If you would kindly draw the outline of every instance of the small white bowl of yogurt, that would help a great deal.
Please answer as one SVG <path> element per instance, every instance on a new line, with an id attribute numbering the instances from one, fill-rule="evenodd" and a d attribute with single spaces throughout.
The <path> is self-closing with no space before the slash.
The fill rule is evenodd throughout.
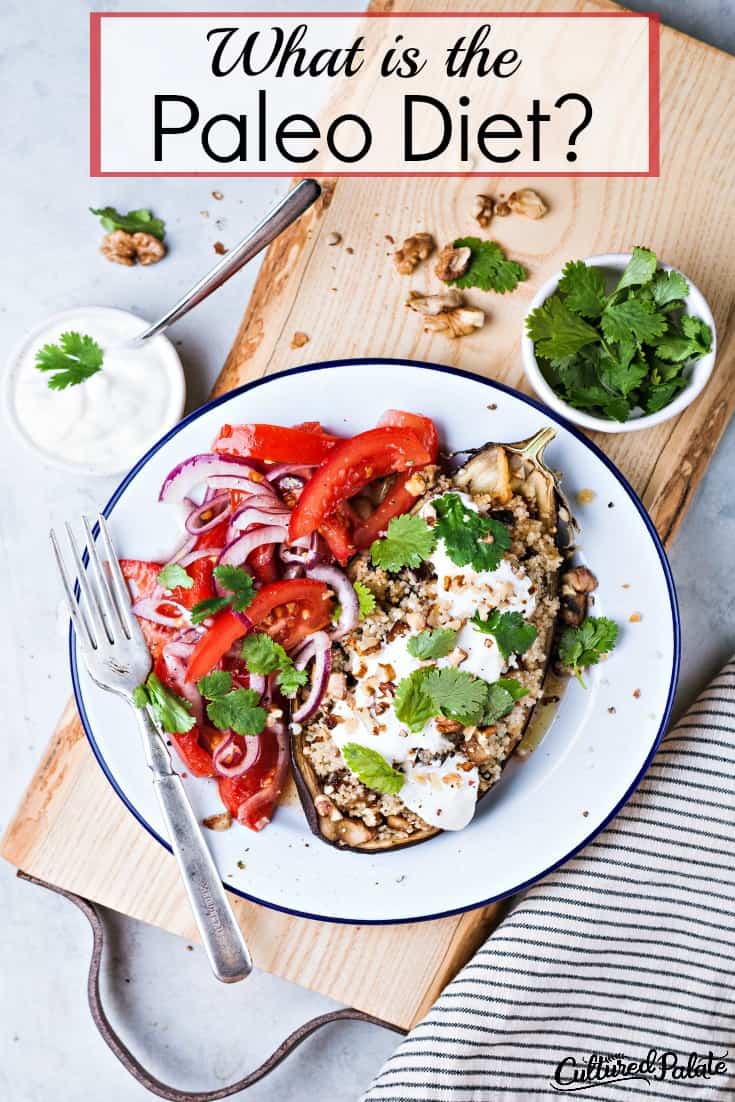
<path id="1" fill-rule="evenodd" d="M 125 473 L 158 439 L 181 419 L 185 401 L 185 379 L 180 359 L 172 342 L 162 334 L 146 341 L 142 348 L 124 348 L 125 343 L 147 328 L 147 322 L 130 311 L 102 306 L 83 306 L 58 313 L 45 320 L 21 341 L 12 355 L 6 377 L 6 407 L 12 424 L 27 445 L 49 464 L 83 475 L 111 476 Z M 79 384 L 60 390 L 49 389 L 47 373 L 35 366 L 36 354 L 45 344 L 55 344 L 66 331 L 89 335 L 103 348 L 104 359 L 100 370 Z"/>

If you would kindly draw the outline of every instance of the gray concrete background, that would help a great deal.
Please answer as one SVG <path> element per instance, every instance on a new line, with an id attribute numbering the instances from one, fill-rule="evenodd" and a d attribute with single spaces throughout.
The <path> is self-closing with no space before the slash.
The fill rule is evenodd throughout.
<path id="1" fill-rule="evenodd" d="M 55 310 L 85 302 L 126 306 L 154 317 L 212 263 L 214 240 L 232 241 L 257 219 L 280 190 L 279 180 L 225 180 L 220 186 L 226 198 L 215 203 L 210 180 L 90 181 L 87 176 L 87 13 L 89 8 L 202 9 L 197 1 L 87 4 L 84 0 L 5 0 L 3 7 L 0 127 L 2 131 L 3 291 L 0 301 L 0 329 L 6 350 L 34 323 Z M 202 952 L 156 929 L 110 914 L 104 983 L 110 1014 L 142 1058 L 164 1079 L 191 1090 L 225 1084 L 251 1068 L 298 1022 L 329 1007 L 328 1001 L 263 974 L 229 990 L 211 979 Z M 138 1102 L 151 1097 L 128 1077 L 96 1034 L 85 1004 L 85 978 L 91 939 L 84 919 L 63 901 L 17 881 L 4 864 L 0 869 L 0 988 L 0 1098 L 15 1102 L 81 1102 L 100 1097 L 116 1102 Z M 4 488 L 0 538 L 4 562 L 2 660 L 3 697 L 9 720 L 0 751 L 3 829 L 20 798 L 69 690 L 64 618 L 46 544 L 48 525 L 100 505 L 113 487 L 102 479 L 74 485 L 65 475 L 41 465 L 2 430 L 0 444 Z M 681 602 L 684 646 L 680 701 L 686 702 L 735 648 L 732 565 L 735 542 L 735 424 L 726 435 L 670 555 Z M 345 1023 L 308 1042 L 272 1078 L 248 1093 L 253 1102 L 351 1102 L 394 1046 L 394 1036 L 363 1025 Z M 190 408 L 203 401 L 228 350 L 256 271 L 242 273 L 175 330 L 187 371 Z M 108 204 L 149 205 L 167 219 L 174 251 L 166 264 L 147 270 L 100 265 L 86 207 Z M 657 6 L 666 22 L 727 50 L 735 47 L 735 20 L 732 0 L 671 0 Z M 338 0 L 311 5 L 338 10 L 362 5 Z M 645 11 L 654 5 L 641 0 L 629 6 Z"/>

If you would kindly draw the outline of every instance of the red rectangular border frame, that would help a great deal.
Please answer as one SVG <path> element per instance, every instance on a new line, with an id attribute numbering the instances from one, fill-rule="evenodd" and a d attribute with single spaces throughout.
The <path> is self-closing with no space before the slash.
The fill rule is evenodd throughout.
<path id="1" fill-rule="evenodd" d="M 450 11 L 368 12 L 361 13 L 367 18 L 439 18 L 466 15 L 476 18 L 500 19 L 505 18 L 644 18 L 648 20 L 648 48 L 649 168 L 647 172 L 524 172 L 517 173 L 483 171 L 479 172 L 346 172 L 312 173 L 311 177 L 346 178 L 377 178 L 408 177 L 415 178 L 524 177 L 650 178 L 660 176 L 660 18 L 657 12 L 494 12 L 490 11 L 474 12 Z M 254 12 L 140 12 L 90 12 L 90 177 L 95 178 L 153 178 L 162 177 L 183 178 L 192 177 L 215 178 L 300 178 L 298 172 L 103 172 L 101 165 L 101 25 L 103 19 L 138 18 L 277 18 L 286 16 L 299 18 L 354 18 L 359 12 L 258 11 Z"/>

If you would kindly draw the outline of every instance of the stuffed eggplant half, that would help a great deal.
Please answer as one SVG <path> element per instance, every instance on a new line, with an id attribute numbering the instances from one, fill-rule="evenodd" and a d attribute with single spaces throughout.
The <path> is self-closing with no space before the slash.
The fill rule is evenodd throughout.
<path id="1" fill-rule="evenodd" d="M 360 598 L 361 620 L 348 635 L 331 643 L 331 672 L 318 710 L 305 722 L 291 724 L 292 759 L 297 787 L 311 828 L 324 842 L 357 851 L 378 852 L 425 841 L 443 830 L 462 830 L 473 818 L 477 803 L 493 786 L 522 738 L 542 690 L 559 611 L 559 581 L 571 533 L 571 518 L 553 474 L 543 465 L 543 450 L 555 432 L 548 428 L 521 444 L 487 444 L 451 475 L 434 466 L 417 471 L 412 491 L 421 495 L 410 513 L 393 521 L 384 536 L 352 561 L 348 572 Z"/>

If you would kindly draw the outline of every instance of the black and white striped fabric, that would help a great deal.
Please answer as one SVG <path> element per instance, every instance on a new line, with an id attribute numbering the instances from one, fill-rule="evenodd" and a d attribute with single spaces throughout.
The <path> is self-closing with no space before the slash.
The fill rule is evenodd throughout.
<path id="1" fill-rule="evenodd" d="M 617 1102 L 653 1098 L 682 1102 L 735 1100 L 735 659 L 716 677 L 685 716 L 666 736 L 645 778 L 622 812 L 583 852 L 527 892 L 381 1070 L 362 1102 L 497 1102 L 573 1093 L 590 1102 Z"/>

